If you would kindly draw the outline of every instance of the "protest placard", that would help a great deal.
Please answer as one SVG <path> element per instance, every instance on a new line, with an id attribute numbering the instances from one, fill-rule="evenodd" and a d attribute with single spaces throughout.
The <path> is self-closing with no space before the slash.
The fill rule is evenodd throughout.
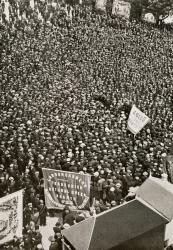
<path id="1" fill-rule="evenodd" d="M 53 208 L 62 209 L 67 205 L 71 207 L 71 209 L 85 209 L 89 207 L 90 184 L 90 175 L 81 174 L 77 173 L 58 170 L 52 169 L 47 169 L 43 168 L 44 183 L 45 193 L 45 200 L 47 208 Z"/>
<path id="2" fill-rule="evenodd" d="M 1 245 L 10 241 L 13 240 L 14 236 L 21 237 L 22 237 L 23 217 L 23 189 L 19 191 L 11 194 L 4 197 L 0 199 L 0 245 Z"/>
<path id="3" fill-rule="evenodd" d="M 127 126 L 128 130 L 129 130 L 135 135 L 140 132 L 140 131 L 150 120 L 150 118 L 141 111 L 134 105 L 133 104 L 128 120 L 128 124 Z"/>
<path id="4" fill-rule="evenodd" d="M 131 4 L 129 2 L 117 0 L 114 0 L 112 7 L 112 15 L 120 16 L 125 18 L 128 19 L 130 18 Z"/>
<path id="5" fill-rule="evenodd" d="M 107 0 L 96 0 L 95 6 L 96 10 L 100 10 L 104 12 L 106 12 L 106 8 Z"/>

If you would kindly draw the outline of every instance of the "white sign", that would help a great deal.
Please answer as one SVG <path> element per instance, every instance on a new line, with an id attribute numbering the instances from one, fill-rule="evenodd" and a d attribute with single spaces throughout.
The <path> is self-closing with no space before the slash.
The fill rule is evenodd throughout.
<path id="1" fill-rule="evenodd" d="M 96 2 L 95 6 L 96 10 L 101 10 L 105 12 L 106 12 L 106 8 L 107 0 L 96 0 Z"/>
<path id="2" fill-rule="evenodd" d="M 9 7 L 9 2 L 7 1 L 5 1 L 4 11 L 6 18 L 6 19 L 8 22 L 10 18 Z"/>
<path id="3" fill-rule="evenodd" d="M 145 21 L 149 23 L 156 23 L 156 20 L 153 14 L 152 13 L 149 13 L 145 14 L 145 15 L 143 19 Z"/>
<path id="4" fill-rule="evenodd" d="M 118 0 L 114 0 L 112 8 L 112 15 L 121 16 L 127 18 L 125 19 L 129 19 L 130 18 L 131 4 L 128 2 Z"/>
<path id="5" fill-rule="evenodd" d="M 134 134 L 136 135 L 150 120 L 151 119 L 142 112 L 134 105 L 133 106 L 130 113 L 128 120 L 128 127 L 127 125 L 128 130 L 129 130 Z"/>
<path id="6" fill-rule="evenodd" d="M 170 15 L 162 21 L 166 24 L 172 24 L 173 22 L 173 15 Z"/>
<path id="7" fill-rule="evenodd" d="M 33 10 L 35 6 L 34 0 L 30 0 L 30 6 Z"/>
<path id="8" fill-rule="evenodd" d="M 14 193 L 6 196 L 0 199 L 0 245 L 1 245 L 12 240 L 14 236 L 21 237 L 22 237 L 23 217 L 23 189 L 19 191 Z"/>

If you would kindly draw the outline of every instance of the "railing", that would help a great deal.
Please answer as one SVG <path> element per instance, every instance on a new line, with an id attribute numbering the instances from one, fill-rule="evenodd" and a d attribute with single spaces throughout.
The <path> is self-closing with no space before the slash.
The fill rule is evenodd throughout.
<path id="1" fill-rule="evenodd" d="M 70 246 L 66 243 L 64 239 L 60 240 L 62 241 L 62 250 L 72 250 Z"/>

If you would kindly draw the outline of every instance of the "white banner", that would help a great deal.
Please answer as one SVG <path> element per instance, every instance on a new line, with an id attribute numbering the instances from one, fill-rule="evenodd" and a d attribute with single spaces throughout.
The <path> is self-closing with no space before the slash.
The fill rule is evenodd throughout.
<path id="1" fill-rule="evenodd" d="M 151 119 L 142 112 L 134 105 L 133 104 L 128 120 L 128 124 L 127 126 L 128 130 L 130 130 L 135 136 L 150 120 Z"/>
<path id="2" fill-rule="evenodd" d="M 121 16 L 127 18 L 125 19 L 129 19 L 130 18 L 131 4 L 128 2 L 118 0 L 114 0 L 113 2 L 112 9 L 112 15 Z"/>
<path id="3" fill-rule="evenodd" d="M 6 196 L 0 199 L 0 245 L 1 245 L 12 240 L 14 236 L 21 237 L 22 237 L 23 217 L 23 189 L 19 191 L 14 193 Z"/>

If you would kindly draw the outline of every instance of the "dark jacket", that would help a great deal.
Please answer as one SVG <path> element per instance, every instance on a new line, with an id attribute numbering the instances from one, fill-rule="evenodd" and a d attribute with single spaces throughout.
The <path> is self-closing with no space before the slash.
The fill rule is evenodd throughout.
<path id="1" fill-rule="evenodd" d="M 49 250 L 61 250 L 61 248 L 60 244 L 57 243 L 59 242 L 52 242 L 49 248 Z"/>

